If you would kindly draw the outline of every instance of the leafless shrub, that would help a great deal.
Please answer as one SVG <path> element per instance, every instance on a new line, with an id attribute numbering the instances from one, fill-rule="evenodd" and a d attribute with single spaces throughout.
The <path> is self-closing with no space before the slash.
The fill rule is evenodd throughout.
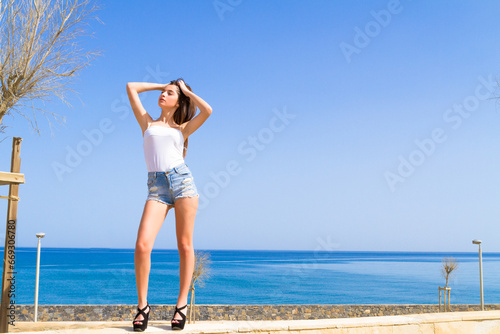
<path id="1" fill-rule="evenodd" d="M 448 287 L 449 280 L 454 276 L 453 271 L 454 271 L 458 268 L 458 264 L 454 258 L 452 257 L 447 257 L 442 260 L 442 264 L 441 273 L 443 277 L 446 281 L 445 287 Z"/>
<path id="2" fill-rule="evenodd" d="M 210 277 L 210 264 L 211 262 L 209 253 L 199 251 L 195 251 L 195 266 L 190 287 L 191 295 L 190 305 L 189 312 L 189 323 L 193 322 L 194 324 L 195 318 L 195 309 L 194 311 L 195 303 L 195 287 L 197 283 L 199 287 L 200 286 L 204 286 L 205 280 Z"/>
<path id="3" fill-rule="evenodd" d="M 41 112 L 45 117 L 50 116 L 61 122 L 64 118 L 39 106 L 38 101 L 49 101 L 51 97 L 56 96 L 69 106 L 64 94 L 68 91 L 74 91 L 66 85 L 85 67 L 98 55 L 98 51 L 85 51 L 80 48 L 77 42 L 79 38 L 87 34 L 84 28 L 87 22 L 99 8 L 92 0 L 0 0 L 0 132 L 5 132 L 6 125 L 2 125 L 2 118 L 13 111 L 26 118 L 37 133 L 40 134 L 36 118 L 36 111 Z M 32 115 L 25 114 L 22 110 L 27 107 L 32 110 Z"/>

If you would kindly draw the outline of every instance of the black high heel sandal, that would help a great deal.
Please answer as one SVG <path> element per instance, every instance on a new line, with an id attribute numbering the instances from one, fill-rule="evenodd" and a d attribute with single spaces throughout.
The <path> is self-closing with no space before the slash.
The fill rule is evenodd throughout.
<path id="1" fill-rule="evenodd" d="M 171 321 L 171 325 L 173 330 L 181 330 L 184 328 L 186 319 L 186 315 L 181 312 L 180 311 L 188 306 L 187 303 L 186 305 L 180 308 L 175 307 L 174 315 L 173 316 Z M 179 313 L 182 318 L 183 319 L 174 319 L 176 313 Z M 177 323 L 172 322 L 175 320 Z"/>
<path id="2" fill-rule="evenodd" d="M 149 314 L 151 313 L 151 309 L 148 303 L 147 304 L 143 309 L 141 309 L 137 308 L 138 312 L 134 319 L 133 324 L 134 331 L 137 331 L 142 332 L 146 330 L 148 323 Z M 142 314 L 144 319 L 142 320 L 136 320 L 139 315 L 140 315 Z M 149 307 L 149 312 L 145 314 L 145 310 Z M 136 322 L 140 322 L 140 324 L 136 324 Z"/>

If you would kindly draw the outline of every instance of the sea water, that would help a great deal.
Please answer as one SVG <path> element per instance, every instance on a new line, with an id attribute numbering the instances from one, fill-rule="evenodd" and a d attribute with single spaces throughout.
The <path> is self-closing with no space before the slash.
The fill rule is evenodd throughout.
<path id="1" fill-rule="evenodd" d="M 446 284 L 441 272 L 443 258 L 451 256 L 458 262 L 459 266 L 450 282 L 452 304 L 480 304 L 480 297 L 478 253 L 366 252 L 341 252 L 234 250 L 204 250 L 210 259 L 208 276 L 196 286 L 196 304 L 236 304 L 240 305 L 275 304 L 438 304 L 438 287 Z M 104 249 L 42 248 L 39 284 L 39 305 L 65 304 L 137 304 L 133 249 Z M 149 304 L 175 304 L 179 287 L 179 258 L 177 250 L 153 250 L 148 293 Z M 37 248 L 16 248 L 15 282 L 15 304 L 34 304 Z M 500 253 L 483 253 L 484 303 L 500 303 Z"/>

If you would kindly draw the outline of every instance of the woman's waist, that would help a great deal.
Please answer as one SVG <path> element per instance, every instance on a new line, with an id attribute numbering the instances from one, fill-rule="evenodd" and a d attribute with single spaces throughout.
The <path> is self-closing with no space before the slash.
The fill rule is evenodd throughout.
<path id="1" fill-rule="evenodd" d="M 148 171 L 164 171 L 169 170 L 179 165 L 184 162 L 184 158 L 182 150 L 157 150 L 153 151 L 145 150 L 144 155 Z"/>
<path id="2" fill-rule="evenodd" d="M 179 172 L 186 168 L 188 169 L 188 167 L 186 163 L 184 162 L 181 163 L 176 165 L 175 166 L 164 171 L 148 171 L 148 176 L 155 176 L 166 175 L 170 174 L 174 172 Z"/>

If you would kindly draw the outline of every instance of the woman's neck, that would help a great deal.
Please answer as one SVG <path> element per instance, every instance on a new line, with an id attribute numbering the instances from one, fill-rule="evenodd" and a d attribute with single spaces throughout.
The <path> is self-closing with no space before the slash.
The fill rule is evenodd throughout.
<path id="1" fill-rule="evenodd" d="M 168 125 L 172 125 L 176 122 L 173 121 L 173 116 L 175 112 L 176 109 L 162 109 L 161 115 L 160 116 L 156 121 L 164 123 Z"/>

